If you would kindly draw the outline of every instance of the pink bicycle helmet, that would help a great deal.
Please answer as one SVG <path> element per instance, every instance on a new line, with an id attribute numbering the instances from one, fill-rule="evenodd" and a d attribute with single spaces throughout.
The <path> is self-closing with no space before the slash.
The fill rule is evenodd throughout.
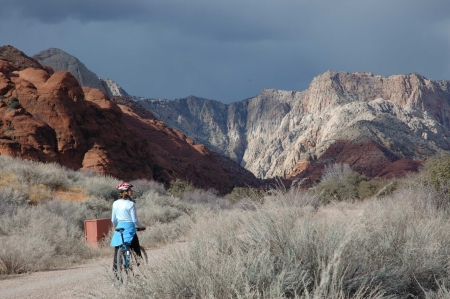
<path id="1" fill-rule="evenodd" d="M 116 186 L 116 190 L 117 189 L 121 191 L 125 191 L 133 187 L 133 185 L 127 182 L 122 182 L 122 183 Z"/>

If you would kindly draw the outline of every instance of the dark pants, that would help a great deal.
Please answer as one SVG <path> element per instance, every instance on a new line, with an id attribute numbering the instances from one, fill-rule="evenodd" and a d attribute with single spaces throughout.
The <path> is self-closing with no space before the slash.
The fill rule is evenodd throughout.
<path id="1" fill-rule="evenodd" d="M 142 257 L 140 247 L 140 245 L 137 234 L 135 234 L 132 240 L 130 247 L 137 255 L 137 256 Z M 120 246 L 115 246 L 113 261 L 113 270 L 117 270 L 117 253 Z"/>

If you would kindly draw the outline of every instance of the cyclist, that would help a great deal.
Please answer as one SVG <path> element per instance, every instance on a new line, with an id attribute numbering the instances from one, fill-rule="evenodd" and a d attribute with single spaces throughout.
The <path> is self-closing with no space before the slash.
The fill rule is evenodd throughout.
<path id="1" fill-rule="evenodd" d="M 139 221 L 137 217 L 135 203 L 130 199 L 133 195 L 132 189 L 133 185 L 127 182 L 123 182 L 115 187 L 120 191 L 119 199 L 114 202 L 112 208 L 112 216 L 111 221 L 116 228 L 124 228 L 123 234 L 124 242 L 131 243 L 130 248 L 140 257 L 142 257 L 138 237 L 136 233 L 136 227 L 144 231 L 145 227 Z M 117 252 L 119 247 L 122 243 L 122 239 L 119 232 L 115 231 L 111 241 L 110 245 L 115 247 L 113 263 L 113 270 L 117 271 Z"/>

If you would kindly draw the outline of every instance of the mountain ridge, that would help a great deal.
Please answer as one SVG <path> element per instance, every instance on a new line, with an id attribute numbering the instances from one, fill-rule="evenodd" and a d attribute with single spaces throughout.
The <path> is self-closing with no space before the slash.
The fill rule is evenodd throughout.
<path id="1" fill-rule="evenodd" d="M 400 160 L 405 161 L 405 171 L 417 170 L 421 162 L 431 155 L 441 150 L 449 150 L 450 129 L 450 82 L 443 80 L 437 81 L 428 79 L 416 73 L 407 75 L 377 76 L 367 72 L 353 73 L 329 71 L 312 79 L 309 89 L 302 91 L 284 91 L 273 89 L 263 89 L 259 95 L 241 102 L 220 105 L 220 111 L 227 117 L 218 117 L 218 113 L 207 113 L 209 103 L 203 100 L 196 102 L 192 97 L 170 101 L 166 100 L 138 99 L 142 105 L 173 127 L 183 130 L 183 124 L 192 124 L 183 133 L 232 158 L 262 179 L 277 176 L 292 178 L 306 176 L 312 180 L 317 180 L 324 165 L 328 163 L 348 163 L 356 170 L 371 177 L 399 176 L 403 171 L 394 169 L 389 174 L 384 171 Z M 355 147 L 358 144 L 371 150 L 365 155 L 380 156 L 370 163 L 381 164 L 383 169 L 367 164 L 362 156 L 359 162 L 350 158 L 352 152 L 356 157 Z M 326 159 L 320 159 L 332 144 L 349 144 L 341 148 L 340 152 Z M 181 103 L 189 108 L 180 113 Z M 395 131 L 402 126 L 403 131 Z"/>
<path id="2" fill-rule="evenodd" d="M 193 96 L 175 100 L 149 99 L 133 96 L 129 96 L 170 127 L 178 130 L 197 143 L 205 144 L 210 149 L 229 157 L 262 179 L 281 177 L 293 179 L 305 178 L 312 182 L 317 181 L 325 165 L 332 163 L 348 163 L 355 170 L 370 177 L 385 177 L 400 176 L 410 171 L 415 171 L 427 157 L 439 151 L 450 149 L 450 82 L 443 80 L 430 80 L 419 74 L 395 75 L 385 77 L 368 72 L 347 73 L 330 70 L 313 78 L 307 90 L 299 91 L 288 91 L 273 89 L 264 89 L 254 97 L 228 104 Z"/>

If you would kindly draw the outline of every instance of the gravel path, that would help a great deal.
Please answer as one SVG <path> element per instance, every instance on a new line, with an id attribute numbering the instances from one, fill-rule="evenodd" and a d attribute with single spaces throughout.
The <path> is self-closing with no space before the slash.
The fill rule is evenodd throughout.
<path id="1" fill-rule="evenodd" d="M 114 291 L 113 283 L 108 277 L 110 270 L 112 261 L 112 257 L 108 257 L 90 261 L 84 264 L 75 266 L 65 269 L 56 270 L 19 275 L 0 276 L 0 299 L 9 298 L 7 299 L 31 298 L 35 299 L 52 298 L 64 299 L 81 298 L 107 298 L 109 293 Z M 150 267 L 153 260 L 161 256 L 166 250 L 181 245 L 179 244 L 173 244 L 157 249 L 146 249 L 148 255 Z"/>
<path id="2" fill-rule="evenodd" d="M 72 267 L 67 269 L 47 271 L 21 275 L 5 276 L 0 279 L 0 298 L 83 298 L 96 297 L 88 295 L 90 291 L 99 292 L 108 291 L 108 286 L 110 287 L 112 283 L 108 281 L 107 274 L 108 265 L 110 266 L 110 258 L 106 259 L 91 261 L 85 264 Z"/>

